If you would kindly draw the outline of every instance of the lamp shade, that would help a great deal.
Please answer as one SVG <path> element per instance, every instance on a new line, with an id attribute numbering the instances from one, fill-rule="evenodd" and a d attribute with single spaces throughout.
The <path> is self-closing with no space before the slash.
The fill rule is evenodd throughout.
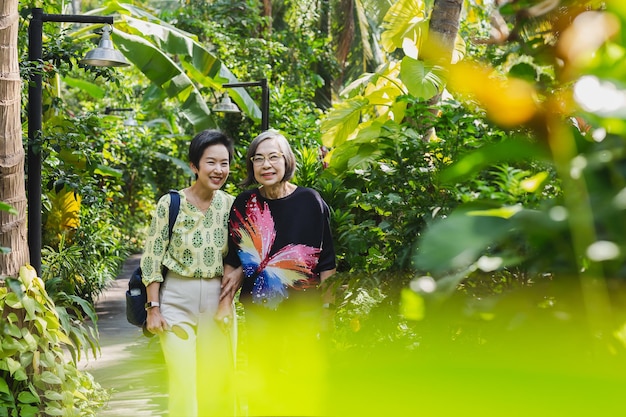
<path id="1" fill-rule="evenodd" d="M 103 34 L 98 46 L 98 47 L 88 52 L 80 62 L 85 65 L 108 67 L 113 67 L 128 66 L 130 65 L 125 58 L 122 53 L 115 49 L 114 49 L 112 41 L 110 39 L 110 32 L 111 30 L 109 26 L 105 26 L 103 30 Z"/>
<path id="2" fill-rule="evenodd" d="M 221 102 L 214 106 L 213 109 L 214 112 L 229 113 L 240 113 L 240 111 L 236 104 L 233 103 L 228 95 L 227 94 L 222 98 Z"/>
<path id="3" fill-rule="evenodd" d="M 124 126 L 128 126 L 130 127 L 134 126 L 138 126 L 138 123 L 136 119 L 135 118 L 133 113 L 130 113 L 124 121 Z"/>

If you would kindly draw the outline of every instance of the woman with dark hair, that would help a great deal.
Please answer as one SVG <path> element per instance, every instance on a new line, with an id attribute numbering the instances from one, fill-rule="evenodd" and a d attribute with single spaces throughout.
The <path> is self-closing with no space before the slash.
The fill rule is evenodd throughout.
<path id="1" fill-rule="evenodd" d="M 295 156 L 286 138 L 276 131 L 270 130 L 262 133 L 251 142 L 246 155 L 247 177 L 243 182 L 243 186 L 258 185 L 237 195 L 231 210 L 229 224 L 229 251 L 224 263 L 234 269 L 242 267 L 244 275 L 239 298 L 244 307 L 245 315 L 249 383 L 246 388 L 249 415 L 316 415 L 323 411 L 316 407 L 320 396 L 311 396 L 310 391 L 320 390 L 315 379 L 323 374 L 317 339 L 323 314 L 323 306 L 328 307 L 332 301 L 329 294 L 320 290 L 320 285 L 335 272 L 336 265 L 334 248 L 330 227 L 330 210 L 317 191 L 290 183 L 296 170 Z M 239 282 L 226 280 L 221 294 L 230 296 L 238 287 Z"/>
<path id="2" fill-rule="evenodd" d="M 205 130 L 195 136 L 189 146 L 189 164 L 196 178 L 191 186 L 180 191 L 180 209 L 169 240 L 168 237 L 168 215 L 171 198 L 169 194 L 162 196 L 157 205 L 149 229 L 141 265 L 148 296 L 146 330 L 159 335 L 169 377 L 169 415 L 189 417 L 223 415 L 232 415 L 234 408 L 231 382 L 234 362 L 234 335 L 223 331 L 215 315 L 232 317 L 232 298 L 224 297 L 220 300 L 220 288 L 223 277 L 240 272 L 222 262 L 227 251 L 228 217 L 234 197 L 221 190 L 229 175 L 234 146 L 230 138 L 218 130 Z M 162 273 L 162 266 L 168 269 L 165 277 Z M 237 276 L 223 280 L 241 280 Z"/>

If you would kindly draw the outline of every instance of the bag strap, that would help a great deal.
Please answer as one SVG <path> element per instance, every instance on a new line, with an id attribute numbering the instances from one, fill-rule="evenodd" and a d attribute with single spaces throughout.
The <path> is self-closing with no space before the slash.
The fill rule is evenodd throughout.
<path id="1" fill-rule="evenodd" d="M 170 190 L 169 192 L 171 200 L 169 210 L 169 221 L 168 236 L 171 240 L 173 229 L 177 216 L 179 212 L 180 204 L 180 195 L 177 190 Z"/>
<path id="2" fill-rule="evenodd" d="M 179 212 L 180 206 L 180 193 L 176 190 L 170 190 L 169 192 L 171 200 L 169 208 L 168 231 L 168 240 L 171 240 L 174 225 Z M 164 280 L 168 271 L 168 268 L 162 265 L 162 274 Z"/>

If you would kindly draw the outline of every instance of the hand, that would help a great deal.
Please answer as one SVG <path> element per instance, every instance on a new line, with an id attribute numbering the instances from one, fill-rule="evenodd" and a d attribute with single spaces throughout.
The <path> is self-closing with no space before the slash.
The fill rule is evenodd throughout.
<path id="1" fill-rule="evenodd" d="M 242 284 L 244 275 L 242 267 L 238 267 L 237 269 L 229 269 L 225 270 L 225 274 L 222 278 L 221 285 L 220 302 L 227 298 L 230 300 L 234 299 L 235 294 Z"/>
<path id="2" fill-rule="evenodd" d="M 232 303 L 225 301 L 221 301 L 218 306 L 214 319 L 221 330 L 227 334 L 229 334 L 232 327 L 234 323 L 234 313 Z"/>
<path id="3" fill-rule="evenodd" d="M 162 316 L 159 307 L 152 307 L 147 312 L 147 317 L 145 327 L 148 332 L 155 334 L 159 334 L 163 332 L 169 328 L 168 324 Z"/>

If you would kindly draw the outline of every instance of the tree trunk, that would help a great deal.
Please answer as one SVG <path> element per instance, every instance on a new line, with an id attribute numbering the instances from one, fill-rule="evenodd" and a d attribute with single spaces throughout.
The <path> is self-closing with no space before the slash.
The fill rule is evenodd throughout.
<path id="1" fill-rule="evenodd" d="M 320 87 L 316 87 L 314 101 L 318 108 L 325 110 L 332 107 L 332 85 L 333 81 L 330 69 L 330 65 L 326 59 L 317 61 L 315 72 L 324 80 L 324 84 Z M 319 32 L 319 36 L 325 39 L 330 39 L 331 35 L 330 30 L 330 0 L 320 0 L 319 5 L 319 20 L 318 24 Z"/>
<path id="2" fill-rule="evenodd" d="M 269 40 L 269 36 L 271 35 L 272 29 L 272 0 L 263 0 L 263 9 L 262 11 L 263 15 L 267 20 L 261 30 L 261 32 L 265 38 L 265 39 Z"/>
<path id="3" fill-rule="evenodd" d="M 459 27 L 460 15 L 462 8 L 463 0 L 435 0 L 429 24 L 429 35 L 424 58 L 431 60 L 440 65 L 447 66 L 451 64 L 454 49 Z M 428 100 L 428 105 L 432 107 L 432 113 L 438 112 L 434 107 L 439 104 L 441 97 L 441 92 Z M 430 128 L 423 137 L 425 141 L 436 136 L 434 128 Z"/>
<path id="4" fill-rule="evenodd" d="M 431 58 L 447 66 L 451 61 L 459 28 L 460 14 L 464 0 L 435 0 L 434 3 L 429 25 L 429 44 L 427 49 Z"/>
<path id="5" fill-rule="evenodd" d="M 24 174 L 24 150 L 22 140 L 22 128 L 20 119 L 22 82 L 20 78 L 17 47 L 18 35 L 18 0 L 3 0 L 0 4 L 0 197 L 3 202 L 10 205 L 16 209 L 18 215 L 12 215 L 4 211 L 0 211 L 0 247 L 10 248 L 11 252 L 7 254 L 0 254 L 0 276 L 17 276 L 20 267 L 30 262 L 27 242 L 26 213 L 27 204 L 26 200 Z"/>
<path id="6" fill-rule="evenodd" d="M 339 8 L 340 13 L 338 19 L 339 32 L 337 36 L 337 44 L 335 54 L 340 67 L 341 72 L 338 78 L 334 82 L 337 89 L 343 83 L 345 76 L 346 62 L 355 34 L 355 7 L 354 0 L 341 0 Z"/>

